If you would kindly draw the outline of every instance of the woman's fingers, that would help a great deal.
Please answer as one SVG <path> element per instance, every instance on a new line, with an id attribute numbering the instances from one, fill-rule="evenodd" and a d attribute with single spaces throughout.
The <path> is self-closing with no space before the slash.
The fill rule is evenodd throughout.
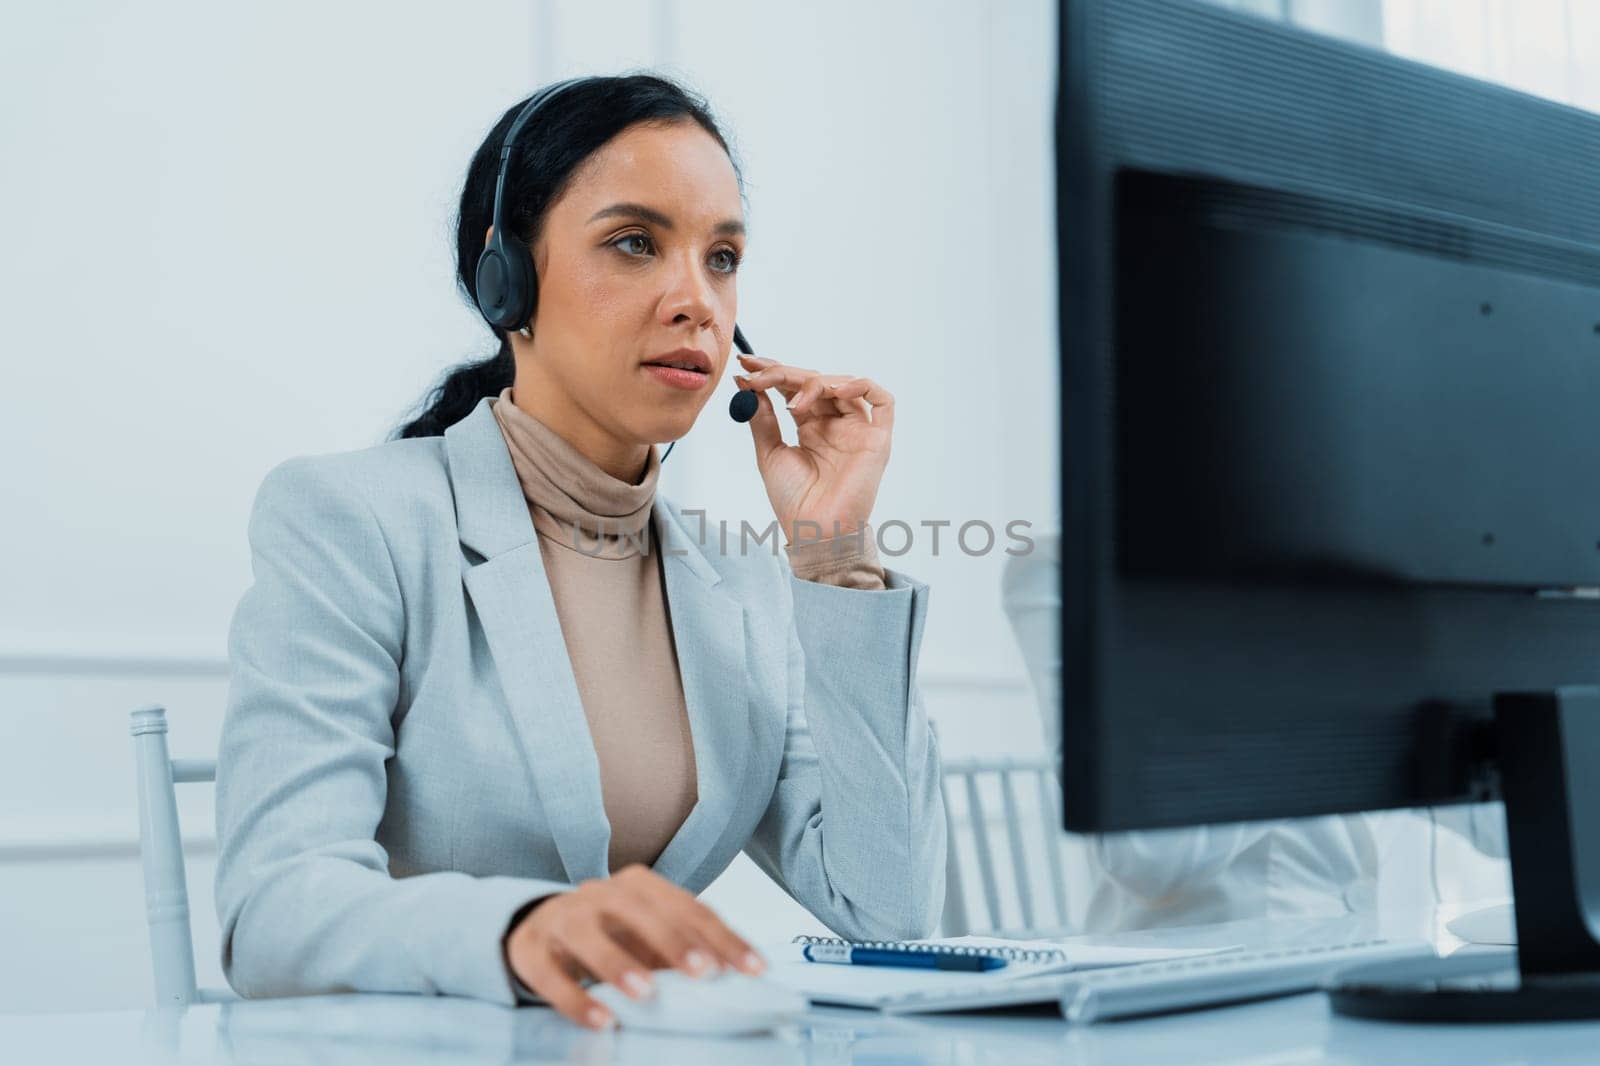
<path id="1" fill-rule="evenodd" d="M 749 972 L 758 972 L 761 967 L 759 958 L 747 943 L 724 924 L 716 914 L 686 890 L 671 882 L 661 878 L 654 903 L 675 923 L 695 934 L 714 960 L 724 965 Z M 753 959 L 756 965 L 755 971 L 751 971 L 750 964 Z"/>
<path id="2" fill-rule="evenodd" d="M 859 416 L 865 421 L 871 421 L 871 409 L 865 400 L 859 396 L 840 396 L 838 390 L 844 385 L 859 379 L 845 376 L 824 385 L 816 412 L 839 417 Z"/>
<path id="3" fill-rule="evenodd" d="M 740 355 L 741 360 L 752 372 L 746 376 L 735 376 L 736 384 L 757 390 L 776 388 L 788 401 L 788 407 L 795 416 L 805 413 L 846 416 L 858 414 L 875 423 L 885 418 L 892 427 L 894 396 L 871 379 L 842 374 L 823 374 L 808 368 L 793 367 L 762 358 Z M 817 402 L 832 399 L 832 404 Z"/>
<path id="4" fill-rule="evenodd" d="M 807 380 L 789 405 L 790 410 L 797 415 L 804 413 L 829 415 L 835 413 L 836 408 L 828 404 L 825 409 L 817 407 L 817 402 L 827 397 L 837 385 L 849 380 L 849 375 L 822 375 L 818 374 Z"/>
<path id="5" fill-rule="evenodd" d="M 653 992 L 653 983 L 650 977 L 648 964 L 632 955 L 607 933 L 597 920 L 563 932 L 558 944 L 569 954 L 591 975 L 599 980 L 613 984 L 633 999 L 640 1000 L 648 998 Z"/>
<path id="6" fill-rule="evenodd" d="M 614 940 L 627 952 L 642 963 L 651 971 L 674 968 L 675 961 L 664 956 L 625 924 L 606 917 L 603 924 L 606 934 Z"/>
<path id="7" fill-rule="evenodd" d="M 756 389 L 752 392 L 756 396 L 758 405 L 756 413 L 749 422 L 756 451 L 758 463 L 764 461 L 765 457 L 775 449 L 784 446 L 782 434 L 775 412 L 775 408 L 769 397 L 763 390 Z M 734 375 L 734 381 L 742 388 L 748 387 L 748 379 L 740 375 Z"/>
<path id="8" fill-rule="evenodd" d="M 556 954 L 560 949 L 546 940 L 528 959 L 528 984 L 530 988 L 564 1016 L 578 1024 L 593 1029 L 604 1029 L 614 1025 L 614 1018 L 606 1007 L 588 995 Z"/>
<path id="9" fill-rule="evenodd" d="M 646 867 L 627 867 L 611 877 L 620 894 L 607 908 L 609 921 L 628 928 L 671 965 L 697 977 L 712 965 L 714 958 L 697 932 L 680 921 L 662 901 L 666 889 L 682 890 Z"/>
<path id="10" fill-rule="evenodd" d="M 672 882 L 653 873 L 635 878 L 630 886 L 633 901 L 639 915 L 671 928 L 683 936 L 690 946 L 681 956 L 667 955 L 680 961 L 679 968 L 697 977 L 711 967 L 728 966 L 744 970 L 748 966 L 745 956 L 753 954 L 747 944 L 726 928 L 716 916 L 690 893 Z"/>
<path id="11" fill-rule="evenodd" d="M 870 405 L 869 420 L 878 425 L 889 427 L 893 426 L 894 398 L 888 391 L 869 378 L 853 378 L 834 387 L 830 392 L 837 401 L 860 399 Z"/>
<path id="12" fill-rule="evenodd" d="M 633 865 L 604 878 L 585 881 L 573 891 L 552 896 L 530 910 L 504 938 L 504 951 L 514 974 L 564 1016 L 589 1028 L 607 1028 L 615 1022 L 608 1008 L 587 994 L 583 983 L 590 977 L 612 984 L 634 999 L 649 998 L 655 987 L 650 971 L 673 966 L 692 976 L 702 976 L 719 968 L 719 962 L 754 975 L 764 968 L 759 956 L 690 893 L 642 865 Z"/>
<path id="13" fill-rule="evenodd" d="M 671 966 L 697 977 L 711 965 L 711 960 L 698 936 L 683 928 L 640 897 L 632 897 L 627 906 L 617 908 L 610 916 L 612 921 L 625 926 L 652 951 Z"/>
<path id="14" fill-rule="evenodd" d="M 671 901 L 660 898 L 660 892 L 635 896 L 633 913 L 626 918 L 634 928 L 648 937 L 651 929 L 668 931 L 674 947 L 661 952 L 675 968 L 692 976 L 698 977 L 718 969 L 721 959 L 720 953 L 695 925 L 685 920 L 679 909 L 671 905 Z"/>
<path id="15" fill-rule="evenodd" d="M 842 417 L 859 416 L 865 421 L 872 421 L 872 410 L 865 400 L 859 397 L 851 398 L 842 398 L 835 396 L 831 396 L 830 400 L 835 411 Z"/>
<path id="16" fill-rule="evenodd" d="M 765 968 L 765 963 L 746 941 L 728 928 L 712 910 L 691 897 L 684 911 L 686 920 L 699 930 L 725 964 L 752 976 L 760 974 Z"/>
<path id="17" fill-rule="evenodd" d="M 759 389 L 774 388 L 788 400 L 792 400 L 805 384 L 820 373 L 814 369 L 783 364 L 771 359 L 741 355 L 740 360 L 748 374 L 752 388 Z"/>
<path id="18" fill-rule="evenodd" d="M 788 400 L 792 399 L 801 389 L 810 376 L 814 376 L 816 372 L 778 365 L 755 371 L 748 375 L 749 387 L 756 389 L 775 389 Z"/>
<path id="19" fill-rule="evenodd" d="M 734 375 L 735 383 L 758 392 L 769 388 L 775 389 L 786 398 L 788 409 L 797 417 L 803 413 L 831 413 L 832 409 L 824 411 L 814 406 L 816 401 L 824 397 L 829 386 L 851 380 L 849 375 L 820 373 L 799 368 L 777 366 L 765 369 L 747 376 Z"/>

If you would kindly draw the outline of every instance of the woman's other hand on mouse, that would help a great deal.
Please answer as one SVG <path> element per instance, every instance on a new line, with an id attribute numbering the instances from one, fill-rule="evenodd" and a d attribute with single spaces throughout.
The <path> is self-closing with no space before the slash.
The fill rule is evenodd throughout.
<path id="1" fill-rule="evenodd" d="M 652 970 L 674 968 L 696 978 L 729 967 L 754 977 L 766 968 L 759 955 L 710 909 L 685 890 L 641 864 L 633 864 L 608 877 L 583 882 L 572 891 L 549 896 L 535 905 L 505 937 L 506 957 L 517 979 L 566 1017 L 595 1030 L 612 1025 L 612 1013 L 586 993 L 580 982 L 587 977 L 613 984 L 633 999 L 646 999 L 653 993 Z"/>

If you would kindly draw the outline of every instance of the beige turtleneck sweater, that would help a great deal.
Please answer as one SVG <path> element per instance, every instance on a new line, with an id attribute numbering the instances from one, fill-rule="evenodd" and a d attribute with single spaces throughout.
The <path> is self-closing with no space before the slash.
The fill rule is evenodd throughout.
<path id="1" fill-rule="evenodd" d="M 514 405 L 509 386 L 493 400 L 492 409 L 506 442 L 530 511 L 560 624 L 599 764 L 603 803 L 611 828 L 608 862 L 612 871 L 634 862 L 652 864 L 685 820 L 697 799 L 694 751 L 651 514 L 661 465 L 657 448 L 651 446 L 640 482 L 633 485 L 612 477 L 543 423 Z M 785 548 L 796 577 L 858 589 L 886 588 L 869 527 L 865 538 L 832 538 Z"/>

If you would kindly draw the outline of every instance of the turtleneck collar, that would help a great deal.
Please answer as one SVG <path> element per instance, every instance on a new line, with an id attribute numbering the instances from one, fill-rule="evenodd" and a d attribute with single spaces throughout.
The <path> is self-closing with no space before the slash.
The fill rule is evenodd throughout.
<path id="1" fill-rule="evenodd" d="M 652 444 L 641 482 L 631 485 L 610 475 L 553 430 L 511 402 L 512 387 L 505 387 L 490 406 L 504 436 L 536 530 L 549 539 L 594 558 L 621 559 L 641 554 L 641 547 L 651 546 L 650 519 L 660 467 L 658 449 Z"/>

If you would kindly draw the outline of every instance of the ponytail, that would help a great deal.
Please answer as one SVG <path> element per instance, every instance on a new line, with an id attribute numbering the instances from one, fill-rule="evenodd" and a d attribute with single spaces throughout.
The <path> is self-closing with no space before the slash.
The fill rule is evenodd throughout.
<path id="1" fill-rule="evenodd" d="M 499 350 L 487 358 L 462 364 L 449 370 L 441 381 L 423 400 L 423 413 L 400 429 L 395 438 L 400 439 L 443 435 L 445 429 L 468 416 L 484 396 L 495 396 L 513 384 L 516 371 L 510 340 L 502 334 Z"/>

